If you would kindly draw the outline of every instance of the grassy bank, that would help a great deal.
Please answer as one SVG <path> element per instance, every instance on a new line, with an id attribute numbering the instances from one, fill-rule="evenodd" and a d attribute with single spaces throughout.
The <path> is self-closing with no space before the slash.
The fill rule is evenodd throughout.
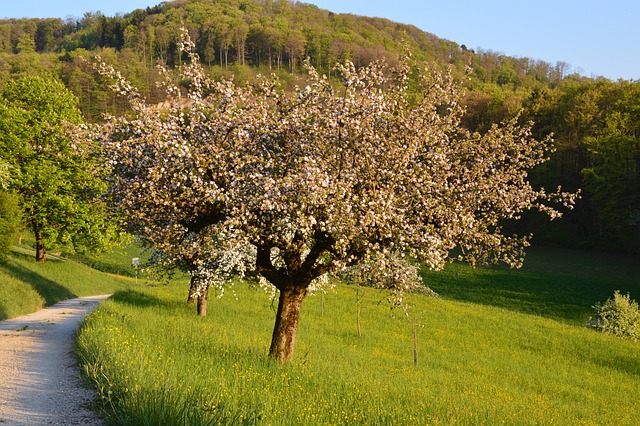
<path id="1" fill-rule="evenodd" d="M 629 292 L 635 299 L 640 299 L 640 259 L 636 257 L 606 253 L 543 247 L 533 247 L 528 250 L 524 266 L 519 270 L 503 267 L 481 268 L 470 268 L 462 264 L 451 264 L 444 271 L 434 272 L 425 272 L 425 282 L 448 299 L 503 308 L 516 312 L 538 315 L 574 325 L 583 325 L 593 313 L 592 307 L 596 301 L 603 301 L 612 295 L 615 289 L 625 293 Z"/>
<path id="2" fill-rule="evenodd" d="M 42 264 L 35 262 L 31 253 L 27 251 L 14 251 L 6 262 L 0 265 L 0 320 L 14 317 L 33 312 L 56 303 L 60 301 L 76 297 L 101 294 L 108 294 L 129 287 L 131 279 L 109 275 L 95 270 L 85 265 L 68 259 L 50 256 L 48 261 Z"/>
<path id="3" fill-rule="evenodd" d="M 31 247 L 33 243 L 27 234 L 24 245 L 14 247 L 7 261 L 0 264 L 0 320 L 6 319 L 33 312 L 61 301 L 76 297 L 101 294 L 108 294 L 131 287 L 136 282 L 131 264 L 131 258 L 136 256 L 145 257 L 140 248 L 134 245 L 115 249 L 107 254 L 78 256 L 72 257 L 49 255 L 46 263 L 35 263 L 35 252 Z M 141 278 L 140 283 L 148 281 Z"/>
<path id="4" fill-rule="evenodd" d="M 115 424 L 256 424 L 275 425 L 308 424 L 636 424 L 640 410 L 632 396 L 640 392 L 640 352 L 637 344 L 584 329 L 583 320 L 591 311 L 590 305 L 611 295 L 614 287 L 638 296 L 639 270 L 632 259 L 593 257 L 570 251 L 541 250 L 530 257 L 530 264 L 522 271 L 495 269 L 473 270 L 458 264 L 438 274 L 427 273 L 427 281 L 443 295 L 441 299 L 412 296 L 412 313 L 422 325 L 418 330 L 419 364 L 413 365 L 412 328 L 400 313 L 389 310 L 384 293 L 360 289 L 358 297 L 352 287 L 340 286 L 325 296 L 324 315 L 319 295 L 305 301 L 294 362 L 284 367 L 265 359 L 274 318 L 272 302 L 261 292 L 238 284 L 237 295 L 210 301 L 208 318 L 196 318 L 193 307 L 185 306 L 186 284 L 120 291 L 91 315 L 79 334 L 79 352 L 90 377 L 96 381 L 104 408 Z M 356 324 L 357 297 L 362 304 L 362 336 L 358 336 Z"/>

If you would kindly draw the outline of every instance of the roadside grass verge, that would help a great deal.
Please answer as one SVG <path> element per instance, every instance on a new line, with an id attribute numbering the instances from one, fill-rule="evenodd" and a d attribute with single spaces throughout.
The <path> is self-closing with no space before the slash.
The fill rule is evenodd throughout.
<path id="1" fill-rule="evenodd" d="M 325 296 L 324 315 L 319 294 L 305 299 L 294 361 L 286 366 L 270 361 L 266 356 L 274 318 L 274 307 L 264 292 L 239 283 L 234 287 L 237 298 L 228 293 L 223 299 L 210 301 L 208 318 L 197 318 L 194 307 L 185 305 L 187 282 L 119 291 L 89 316 L 79 333 L 77 350 L 87 375 L 95 382 L 105 414 L 113 424 L 167 425 L 242 424 L 286 425 L 295 424 L 580 424 L 636 425 L 640 410 L 632 396 L 640 393 L 640 354 L 638 344 L 585 329 L 582 319 L 596 301 L 610 296 L 609 286 L 618 282 L 631 287 L 638 270 L 629 264 L 627 274 L 604 270 L 599 275 L 615 277 L 585 294 L 587 286 L 598 286 L 599 280 L 589 280 L 597 263 L 593 258 L 577 269 L 570 259 L 580 260 L 574 252 L 541 251 L 526 271 L 494 269 L 474 271 L 460 264 L 439 274 L 427 274 L 427 283 L 442 294 L 441 300 L 417 295 L 410 296 L 411 312 L 423 326 L 418 329 L 419 363 L 413 364 L 412 327 L 400 312 L 391 310 L 380 291 L 340 285 Z M 361 337 L 357 334 L 356 307 L 361 302 Z M 519 303 L 528 300 L 523 309 Z"/>
<path id="2" fill-rule="evenodd" d="M 132 278 L 118 277 L 101 272 L 81 263 L 61 257 L 49 256 L 46 263 L 36 263 L 32 249 L 15 247 L 6 262 L 0 264 L 0 320 L 6 319 L 33 312 L 61 301 L 76 297 L 101 294 L 108 294 L 131 286 L 134 282 Z"/>

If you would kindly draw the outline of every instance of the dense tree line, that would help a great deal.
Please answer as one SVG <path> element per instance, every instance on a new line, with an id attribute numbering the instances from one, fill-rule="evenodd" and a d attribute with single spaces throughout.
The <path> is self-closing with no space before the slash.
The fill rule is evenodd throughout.
<path id="1" fill-rule="evenodd" d="M 286 69 L 292 72 L 300 68 L 302 60 L 309 57 L 313 66 L 329 74 L 336 62 L 348 59 L 360 67 L 383 57 L 394 59 L 406 43 L 418 58 L 441 64 L 453 64 L 460 74 L 468 64 L 476 70 L 474 79 L 481 83 L 528 87 L 560 80 L 569 67 L 565 64 L 552 65 L 527 58 L 513 58 L 490 51 L 473 51 L 462 45 L 436 37 L 413 26 L 400 24 L 384 19 L 333 13 L 305 3 L 282 0 L 180 0 L 161 4 L 145 10 L 139 9 L 127 14 L 108 17 L 100 13 L 86 13 L 81 19 L 15 19 L 0 21 L 0 54 L 37 53 L 58 53 L 112 48 L 119 52 L 129 49 L 145 64 L 152 67 L 160 62 L 169 67 L 180 63 L 178 28 L 186 25 L 205 66 L 217 65 L 224 68 L 247 65 L 279 70 Z"/>
<path id="2" fill-rule="evenodd" d="M 583 196 L 574 212 L 569 215 L 564 223 L 555 224 L 545 236 L 550 239 L 592 248 L 615 250 L 639 251 L 640 244 L 640 81 L 579 80 L 567 79 L 556 87 L 533 92 L 523 105 L 529 117 L 536 122 L 535 132 L 539 135 L 553 132 L 557 151 L 546 165 L 537 171 L 535 178 L 540 184 L 558 183 L 569 188 L 582 188 Z"/>
<path id="3" fill-rule="evenodd" d="M 535 229 L 540 241 L 630 251 L 640 250 L 640 95 L 640 83 L 636 81 L 611 81 L 600 78 L 587 78 L 571 72 L 570 66 L 563 62 L 552 64 L 528 58 L 515 58 L 488 50 L 473 50 L 464 45 L 442 39 L 413 27 L 384 19 L 332 13 L 304 3 L 285 0 L 178 0 L 121 15 L 107 16 L 100 13 L 87 13 L 80 19 L 13 19 L 0 21 L 0 91 L 13 79 L 34 75 L 58 79 L 78 98 L 78 107 L 87 121 L 100 121 L 104 113 L 118 114 L 127 108 L 126 101 L 114 95 L 92 65 L 96 54 L 122 71 L 150 103 L 164 101 L 163 92 L 156 87 L 158 63 L 170 69 L 184 63 L 179 47 L 179 28 L 186 25 L 207 73 L 214 78 L 233 76 L 239 82 L 252 80 L 257 73 L 278 75 L 285 86 L 292 88 L 303 72 L 302 64 L 306 57 L 322 73 L 334 77 L 333 64 L 349 58 L 359 67 L 375 59 L 385 58 L 391 63 L 408 47 L 416 59 L 443 68 L 450 67 L 455 77 L 466 80 L 467 94 L 464 100 L 468 110 L 462 123 L 472 131 L 484 132 L 496 123 L 519 116 L 521 121 L 535 120 L 534 135 L 540 139 L 553 133 L 557 150 L 547 164 L 533 173 L 532 180 L 549 188 L 559 183 L 572 190 L 582 188 L 582 199 L 566 219 L 546 225 L 532 215 L 524 232 Z"/>

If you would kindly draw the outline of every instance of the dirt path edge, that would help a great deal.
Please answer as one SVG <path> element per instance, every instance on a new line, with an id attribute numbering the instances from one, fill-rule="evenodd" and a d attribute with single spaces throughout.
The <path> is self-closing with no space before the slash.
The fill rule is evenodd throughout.
<path id="1" fill-rule="evenodd" d="M 34 313 L 0 322 L 0 425 L 103 425 L 103 421 L 96 413 L 88 409 L 89 404 L 95 399 L 95 391 L 82 386 L 81 375 L 73 349 L 76 330 L 87 315 L 102 301 L 110 295 L 102 295 L 70 299 Z"/>

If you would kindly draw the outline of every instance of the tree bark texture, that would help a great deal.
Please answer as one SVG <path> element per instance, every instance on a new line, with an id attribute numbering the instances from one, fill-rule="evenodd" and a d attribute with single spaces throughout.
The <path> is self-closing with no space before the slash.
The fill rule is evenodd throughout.
<path id="1" fill-rule="evenodd" d="M 42 263 L 46 261 L 46 247 L 43 241 L 40 233 L 38 227 L 34 226 L 34 234 L 36 241 L 36 261 Z"/>
<path id="2" fill-rule="evenodd" d="M 36 261 L 39 262 L 45 262 L 46 260 L 46 248 L 44 244 L 40 241 L 36 243 Z"/>
<path id="3" fill-rule="evenodd" d="M 278 309 L 272 339 L 269 356 L 283 363 L 290 361 L 294 353 L 300 314 L 302 303 L 307 293 L 306 287 L 291 287 L 287 286 L 280 290 Z"/>
<path id="4" fill-rule="evenodd" d="M 418 353 L 417 338 L 417 334 L 416 325 L 417 324 L 413 323 L 413 347 L 414 361 L 414 365 L 418 366 Z"/>
<path id="5" fill-rule="evenodd" d="M 190 288 L 187 300 L 187 304 L 195 304 L 197 300 L 197 314 L 204 317 L 207 313 L 207 309 L 208 293 L 209 287 L 199 288 L 199 284 L 197 278 L 192 276 L 190 284 Z"/>
<path id="6" fill-rule="evenodd" d="M 197 310 L 199 316 L 204 317 L 207 315 L 207 305 L 208 293 L 208 289 L 204 289 L 198 297 Z"/>

